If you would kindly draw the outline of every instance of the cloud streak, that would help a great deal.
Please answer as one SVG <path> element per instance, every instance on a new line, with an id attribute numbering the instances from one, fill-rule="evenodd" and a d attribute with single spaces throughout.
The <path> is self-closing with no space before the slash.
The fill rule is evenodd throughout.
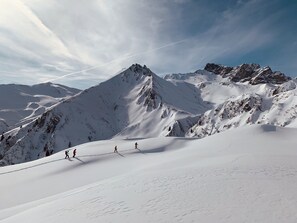
<path id="1" fill-rule="evenodd" d="M 151 53 L 162 49 L 165 48 L 177 45 L 187 41 L 187 39 L 186 39 L 175 42 L 169 43 L 165 45 L 152 49 L 142 52 L 135 53 L 131 55 L 122 56 L 109 62 L 100 65 L 87 68 L 82 70 L 69 73 L 61 76 L 54 79 L 48 80 L 44 82 L 49 82 L 56 81 L 60 79 L 68 78 L 68 77 L 86 72 L 88 71 L 95 70 L 102 67 L 124 60 L 139 56 Z"/>
<path id="2" fill-rule="evenodd" d="M 228 65 L 235 65 L 246 62 L 258 62 L 265 65 L 277 66 L 280 62 L 273 52 L 273 48 L 285 53 L 296 59 L 296 43 L 292 49 L 280 41 L 284 37 L 279 33 L 285 33 L 286 16 L 290 15 L 289 6 L 294 13 L 294 5 L 286 6 L 279 0 L 251 0 L 245 1 L 229 0 L 224 3 L 201 0 L 180 0 L 176 1 L 166 0 L 126 0 L 124 5 L 121 0 L 108 1 L 104 0 L 90 0 L 86 3 L 76 0 L 45 0 L 41 1 L 35 0 L 2 0 L 0 11 L 0 67 L 3 73 L 6 72 L 5 81 L 9 80 L 8 73 L 19 74 L 19 82 L 27 84 L 33 84 L 50 80 L 56 82 L 80 88 L 90 87 L 96 81 L 100 82 L 123 68 L 135 63 L 145 64 L 157 73 L 161 74 L 173 72 L 188 72 L 202 67 L 208 62 L 224 63 Z M 282 64 L 285 72 L 290 63 L 284 59 Z M 292 38 L 288 36 L 286 42 L 293 42 Z"/>

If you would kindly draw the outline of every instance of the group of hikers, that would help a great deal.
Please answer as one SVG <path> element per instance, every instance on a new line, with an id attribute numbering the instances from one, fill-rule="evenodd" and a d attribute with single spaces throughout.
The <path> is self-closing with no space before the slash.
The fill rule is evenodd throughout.
<path id="1" fill-rule="evenodd" d="M 69 150 L 66 150 L 65 153 L 65 159 L 69 158 L 67 159 L 71 158 L 69 156 Z M 76 149 L 74 149 L 73 152 L 73 158 L 75 158 L 76 154 Z"/>
<path id="2" fill-rule="evenodd" d="M 114 148 L 114 153 L 118 153 L 117 146 L 117 144 Z M 135 149 L 138 149 L 138 144 L 139 143 L 135 142 Z"/>
<path id="3" fill-rule="evenodd" d="M 69 158 L 67 159 L 71 158 L 69 156 L 69 150 L 66 150 L 65 153 L 65 159 Z M 114 148 L 114 153 L 118 153 L 118 151 L 117 148 L 118 150 L 117 146 L 117 144 Z M 75 158 L 76 154 L 76 149 L 74 149 L 73 152 L 73 156 L 71 157 Z M 139 143 L 135 142 L 135 149 L 138 149 L 138 144 Z"/>

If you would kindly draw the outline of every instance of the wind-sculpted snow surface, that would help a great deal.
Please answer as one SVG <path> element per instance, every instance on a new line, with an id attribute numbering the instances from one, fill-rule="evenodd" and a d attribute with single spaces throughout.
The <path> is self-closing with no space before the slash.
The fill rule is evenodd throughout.
<path id="1" fill-rule="evenodd" d="M 134 149 L 135 140 L 108 140 L 89 143 L 75 147 L 77 151 L 77 158 L 64 159 L 64 153 L 60 152 L 49 157 L 18 165 L 4 167 L 0 168 L 0 189 L 1 193 L 0 214 L 0 223 L 6 223 L 18 222 L 29 223 L 71 222 L 75 223 L 84 222 L 88 223 L 103 222 L 200 222 L 209 223 L 218 222 L 227 223 L 250 222 L 272 223 L 287 222 L 296 222 L 297 197 L 295 192 L 297 185 L 297 170 L 296 129 L 281 128 L 270 125 L 255 125 L 223 132 L 203 139 L 167 138 L 155 138 L 138 140 L 139 149 Z M 113 153 L 113 145 L 118 145 L 118 153 Z"/>

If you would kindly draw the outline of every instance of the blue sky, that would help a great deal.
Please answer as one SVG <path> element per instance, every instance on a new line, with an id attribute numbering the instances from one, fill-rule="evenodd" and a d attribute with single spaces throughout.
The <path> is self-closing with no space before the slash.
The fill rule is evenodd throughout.
<path id="1" fill-rule="evenodd" d="M 118 72 L 134 63 L 145 64 L 157 74 L 162 74 L 182 72 L 189 72 L 201 69 L 209 62 L 213 62 L 231 66 L 235 66 L 244 63 L 258 63 L 262 66 L 269 66 L 274 70 L 278 70 L 293 77 L 297 76 L 297 0 L 291 0 L 192 0 L 111 0 L 90 0 L 86 1 L 76 0 L 0 0 L 0 83 L 17 83 L 30 85 L 50 81 L 83 89 L 99 83 L 113 76 Z"/>

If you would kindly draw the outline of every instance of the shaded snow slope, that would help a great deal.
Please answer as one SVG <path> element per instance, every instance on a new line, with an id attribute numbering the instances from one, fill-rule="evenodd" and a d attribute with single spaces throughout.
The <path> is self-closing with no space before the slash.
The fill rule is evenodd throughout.
<path id="1" fill-rule="evenodd" d="M 46 158 L 22 164 L 0 168 L 0 192 L 2 190 L 0 208 L 0 223 L 21 222 L 85 222 L 140 222 L 175 222 L 261 222 L 265 223 L 296 222 L 297 197 L 295 192 L 297 184 L 297 170 L 296 129 L 282 128 L 269 125 L 260 125 L 235 129 L 202 139 L 166 138 L 157 138 L 138 140 L 139 150 L 134 150 L 134 140 L 111 140 L 88 143 L 77 147 L 78 157 L 65 160 L 63 152 L 58 153 Z M 112 153 L 114 145 L 118 145 L 119 154 Z"/>

